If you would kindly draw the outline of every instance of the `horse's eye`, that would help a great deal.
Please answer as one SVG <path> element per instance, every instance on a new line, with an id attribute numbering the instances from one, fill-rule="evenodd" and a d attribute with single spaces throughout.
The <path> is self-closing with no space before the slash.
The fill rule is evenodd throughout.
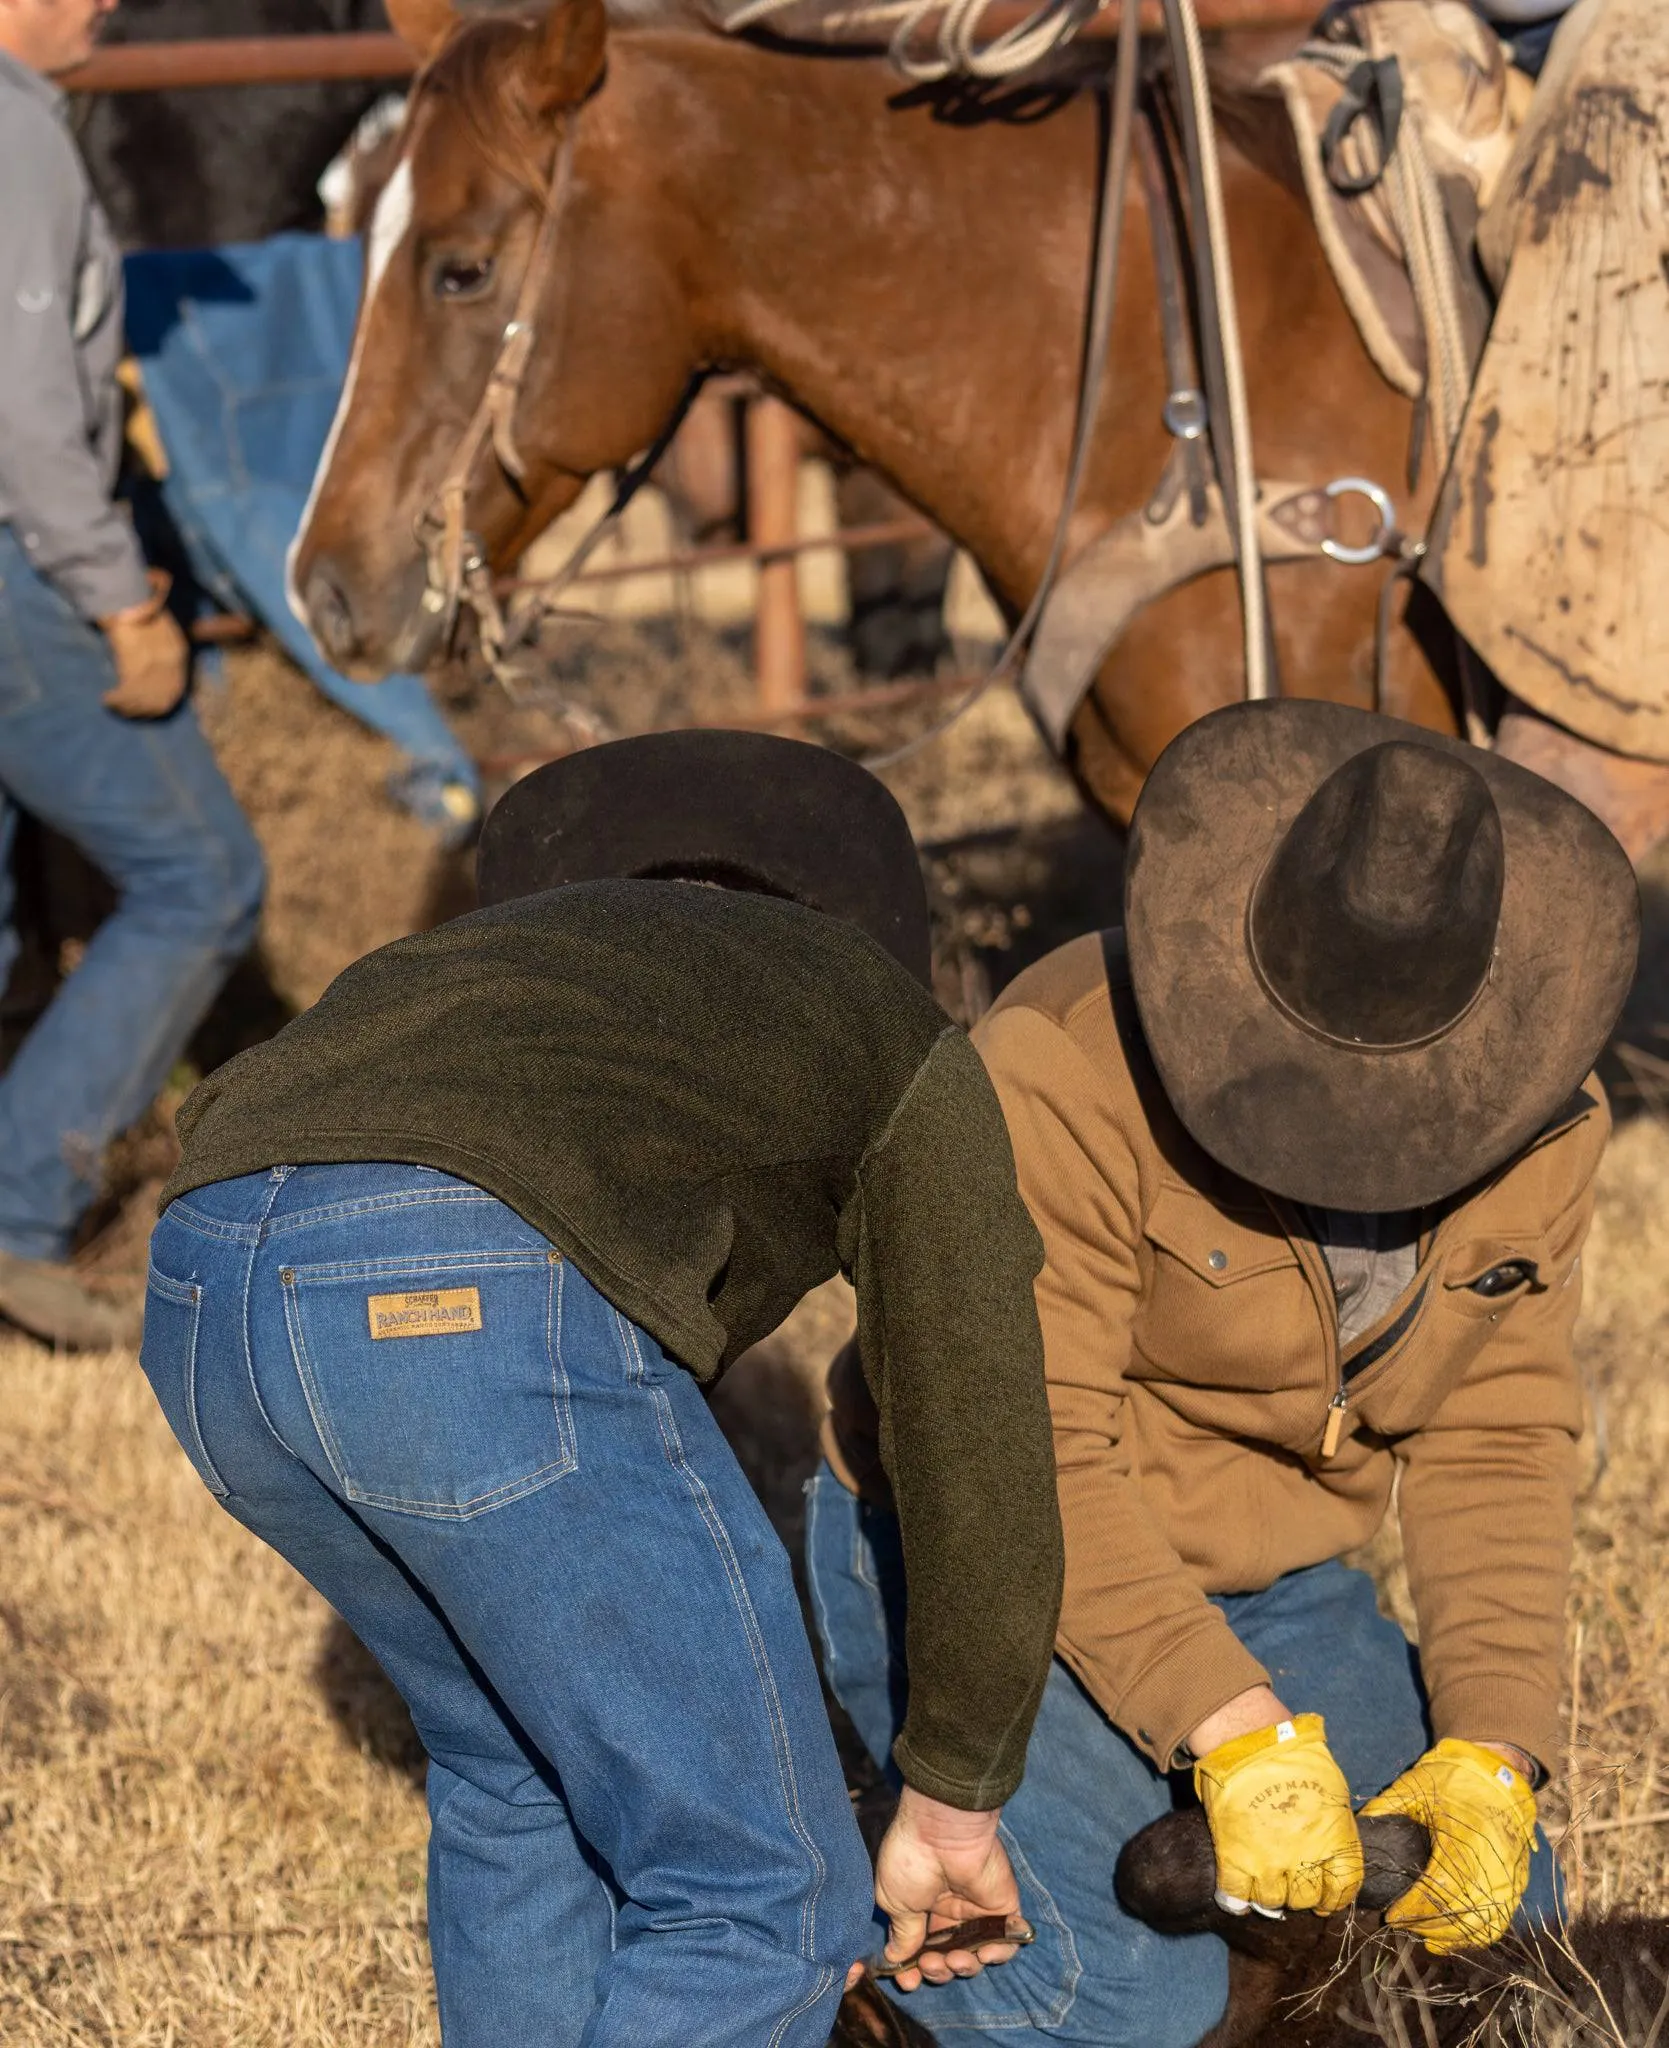
<path id="1" fill-rule="evenodd" d="M 434 286 L 437 297 L 447 300 L 466 300 L 481 296 L 490 286 L 495 271 L 492 258 L 443 260 L 437 267 Z"/>

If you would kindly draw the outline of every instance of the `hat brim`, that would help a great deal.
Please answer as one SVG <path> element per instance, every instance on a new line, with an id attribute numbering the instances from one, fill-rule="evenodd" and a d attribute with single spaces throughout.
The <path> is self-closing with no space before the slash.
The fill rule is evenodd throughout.
<path id="1" fill-rule="evenodd" d="M 681 875 L 762 889 L 859 926 L 923 984 L 931 984 L 930 918 L 920 863 L 905 816 L 886 787 L 857 763 L 811 743 L 726 729 L 642 735 L 591 747 L 539 768 L 512 786 L 485 822 L 478 855 L 477 892 L 483 907 L 576 882 Z"/>
<path id="2" fill-rule="evenodd" d="M 1479 1180 L 1521 1150 L 1571 1098 L 1610 1034 L 1634 976 L 1641 911 L 1633 871 L 1619 843 L 1586 807 L 1533 773 L 1458 741 L 1346 706 L 1285 700 L 1229 706 L 1195 723 L 1174 741 L 1150 772 L 1131 824 L 1126 873 L 1126 929 L 1133 993 L 1160 1078 L 1185 1128 L 1209 1154 L 1251 1182 L 1306 1205 L 1354 1211 L 1403 1210 L 1432 1204 Z M 1487 782 L 1502 823 L 1506 878 L 1493 967 L 1479 997 L 1445 1033 L 1417 1046 L 1387 1051 L 1341 1044 L 1308 1029 L 1271 999 L 1252 966 L 1246 924 L 1253 890 L 1275 847 L 1320 782 L 1354 755 L 1394 738 L 1462 756 Z"/>

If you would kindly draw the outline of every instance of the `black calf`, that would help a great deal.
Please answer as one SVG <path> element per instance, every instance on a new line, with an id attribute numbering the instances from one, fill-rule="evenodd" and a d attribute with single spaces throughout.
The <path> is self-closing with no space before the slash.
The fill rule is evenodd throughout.
<path id="1" fill-rule="evenodd" d="M 1426 1832 L 1413 1822 L 1393 1817 L 1362 1824 L 1367 1875 L 1356 1912 L 1330 1919 L 1298 1913 L 1279 1921 L 1228 1915 L 1214 1904 L 1215 1860 L 1203 1815 L 1196 1810 L 1168 1816 L 1136 1835 L 1119 1858 L 1114 1882 L 1125 1906 L 1165 1933 L 1216 1932 L 1231 1950 L 1228 2012 L 1197 2048 L 1410 2048 L 1647 2048 L 1669 2048 L 1669 1920 L 1634 1918 L 1576 1922 L 1561 1934 L 1509 1940 L 1485 1952 L 1434 1960 L 1407 1939 L 1382 1933 L 1377 1916 L 1418 1876 L 1428 1853 Z M 844 2000 L 830 2048 L 932 2048 L 936 2038 L 867 1983 Z"/>

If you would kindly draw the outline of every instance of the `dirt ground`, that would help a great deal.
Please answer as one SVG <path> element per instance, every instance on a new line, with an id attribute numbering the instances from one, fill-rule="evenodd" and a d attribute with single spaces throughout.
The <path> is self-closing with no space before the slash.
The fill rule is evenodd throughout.
<path id="1" fill-rule="evenodd" d="M 0 1343 L 0 2042 L 24 2048 L 435 2048 L 423 1911 L 425 1821 L 417 1747 L 404 1712 L 371 1661 L 308 1588 L 215 1506 L 173 1444 L 131 1357 L 61 1358 L 17 1338 Z M 1597 1416 L 1571 1612 L 1572 1706 L 1564 1783 L 1548 1802 L 1578 1905 L 1669 1910 L 1669 1497 L 1669 1374 L 1669 860 L 1648 877 L 1648 957 L 1607 1071 L 1620 1111 L 1589 1254 L 1581 1353 Z M 468 859 L 443 853 L 381 793 L 393 756 L 318 700 L 283 663 L 260 650 L 235 656 L 204 717 L 266 844 L 273 880 L 259 958 L 206 1026 L 192 1060 L 206 1066 L 314 998 L 337 970 L 368 948 L 468 902 Z M 1045 946 L 1117 915 L 1118 838 L 1085 817 L 1010 699 L 997 696 L 892 779 L 924 845 L 941 928 L 940 989 L 954 1006 L 976 1004 Z M 791 1543 L 814 1450 L 820 1371 L 850 1322 L 844 1288 L 834 1282 L 735 1370 L 716 1398 L 723 1422 Z M 577 640 L 566 663 L 572 697 L 625 730 L 745 705 L 750 687 L 739 649 L 709 634 L 613 625 Z M 151 1199 L 172 1157 L 165 1113 L 193 1076 L 183 1069 L 157 1115 L 118 1150 L 102 1230 L 84 1256 L 112 1284 L 140 1275 Z M 478 698 L 453 707 L 476 753 L 501 760 L 560 740 L 552 713 Z M 1387 1603 L 1400 1599 L 1394 1529 L 1375 1548 Z M 901 722 L 833 735 L 854 748 L 892 739 Z M 818 678 L 838 681 L 839 661 L 820 648 Z"/>

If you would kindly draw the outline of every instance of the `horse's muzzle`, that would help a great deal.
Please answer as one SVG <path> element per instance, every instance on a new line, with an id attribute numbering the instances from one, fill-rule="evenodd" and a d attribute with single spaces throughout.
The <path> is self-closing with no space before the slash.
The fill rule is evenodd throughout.
<path id="1" fill-rule="evenodd" d="M 308 563 L 298 585 L 300 616 L 326 660 L 341 673 L 357 681 L 377 681 L 396 671 L 422 670 L 438 657 L 444 636 L 445 618 L 421 602 L 428 582 L 422 560 L 415 557 L 402 574 L 381 581 L 374 594 L 368 593 L 364 576 L 355 576 L 328 555 L 319 554 Z"/>

